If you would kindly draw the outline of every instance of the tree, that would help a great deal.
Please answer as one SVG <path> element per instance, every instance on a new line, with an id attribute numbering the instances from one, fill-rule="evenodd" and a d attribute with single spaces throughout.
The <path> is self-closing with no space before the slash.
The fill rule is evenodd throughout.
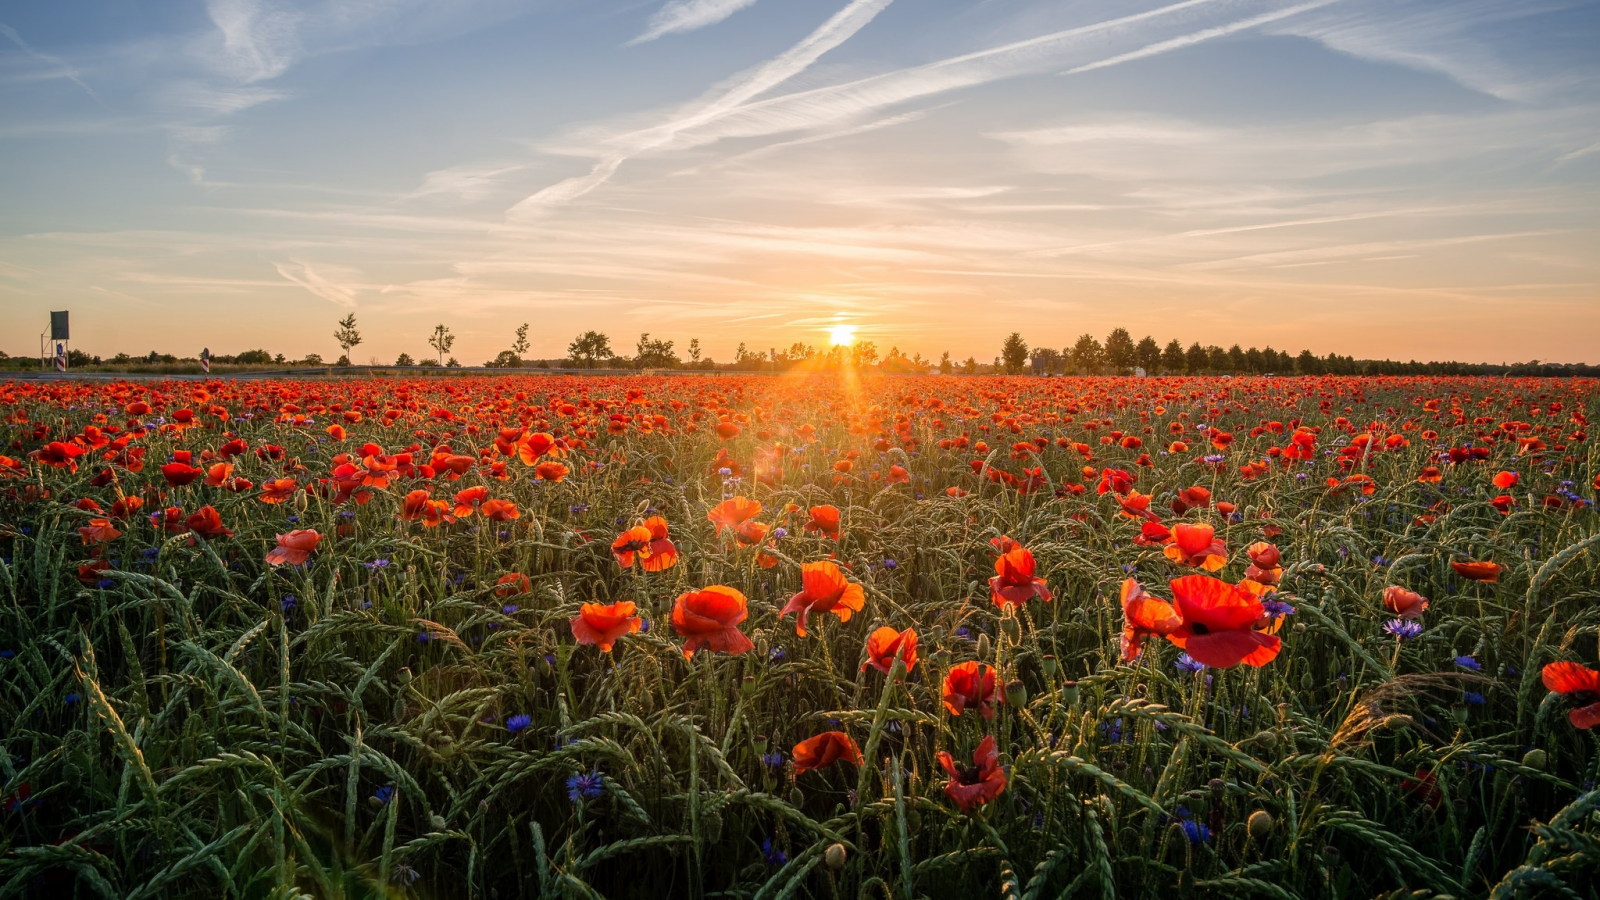
<path id="1" fill-rule="evenodd" d="M 1135 349 L 1135 363 L 1151 375 L 1158 373 L 1161 361 L 1161 349 L 1152 336 L 1145 336 L 1138 344 Z"/>
<path id="2" fill-rule="evenodd" d="M 512 350 L 503 350 L 492 360 L 485 362 L 484 366 L 490 368 L 520 368 L 522 364 L 521 358 Z"/>
<path id="3" fill-rule="evenodd" d="M 850 347 L 852 365 L 858 368 L 864 368 L 877 362 L 880 353 L 872 341 L 859 341 Z"/>
<path id="4" fill-rule="evenodd" d="M 408 353 L 401 352 L 397 358 L 394 365 L 398 367 L 408 367 L 416 365 L 413 359 Z"/>
<path id="5" fill-rule="evenodd" d="M 362 339 L 357 328 L 356 315 L 352 312 L 338 322 L 339 329 L 333 334 L 341 348 L 345 358 L 342 364 L 348 365 L 348 354 L 353 347 L 362 343 Z"/>
<path id="6" fill-rule="evenodd" d="M 1163 352 L 1161 366 L 1163 374 L 1183 374 L 1186 367 L 1186 359 L 1181 342 L 1174 338 L 1167 345 Z"/>
<path id="7" fill-rule="evenodd" d="M 952 374 L 954 367 L 948 351 L 944 351 L 941 356 L 938 366 L 940 374 L 947 375 Z"/>
<path id="8" fill-rule="evenodd" d="M 1322 360 L 1313 354 L 1308 348 L 1301 351 L 1295 362 L 1295 370 L 1302 375 L 1322 375 L 1325 371 Z"/>
<path id="9" fill-rule="evenodd" d="M 1193 375 L 1203 374 L 1209 366 L 1210 358 L 1205 348 L 1198 342 L 1193 342 L 1186 352 L 1186 369 L 1188 374 Z"/>
<path id="10" fill-rule="evenodd" d="M 1053 348 L 1039 347 L 1033 350 L 1030 357 L 1030 363 L 1036 374 L 1048 374 L 1054 372 L 1060 365 L 1060 353 Z"/>
<path id="11" fill-rule="evenodd" d="M 443 364 L 444 355 L 449 352 L 456 338 L 444 324 L 438 324 L 429 340 L 429 344 L 437 350 L 441 364 Z"/>
<path id="12" fill-rule="evenodd" d="M 1245 367 L 1253 374 L 1261 374 L 1268 371 L 1263 352 L 1252 346 L 1244 354 Z"/>
<path id="13" fill-rule="evenodd" d="M 1099 341 L 1090 334 L 1085 333 L 1077 339 L 1069 354 L 1075 370 L 1080 374 L 1097 374 L 1100 370 L 1104 360 L 1104 353 Z"/>
<path id="14" fill-rule="evenodd" d="M 610 359 L 613 355 L 608 336 L 603 333 L 591 330 L 578 335 L 568 347 L 569 358 L 580 368 L 596 368 L 599 361 Z"/>
<path id="15" fill-rule="evenodd" d="M 516 338 L 511 351 L 519 358 L 529 350 L 530 344 L 527 335 L 530 325 L 525 322 L 515 330 Z"/>
<path id="16" fill-rule="evenodd" d="M 674 341 L 652 340 L 648 333 L 642 333 L 636 345 L 636 355 L 634 363 L 637 368 L 672 368 L 679 365 L 680 361 L 673 349 Z"/>
<path id="17" fill-rule="evenodd" d="M 1019 332 L 1012 332 L 1003 343 L 1001 356 L 1004 361 L 1005 371 L 1010 374 L 1020 374 L 1028 363 L 1029 355 L 1029 347 Z"/>
<path id="18" fill-rule="evenodd" d="M 696 336 L 695 338 L 691 338 L 687 346 L 687 353 L 691 364 L 698 364 L 701 358 L 702 352 L 699 340 Z"/>
<path id="19" fill-rule="evenodd" d="M 1104 359 L 1113 374 L 1120 374 L 1134 365 L 1135 355 L 1135 345 L 1126 329 L 1118 327 L 1109 334 L 1104 345 Z"/>
<path id="20" fill-rule="evenodd" d="M 973 375 L 978 374 L 979 365 L 974 356 L 970 356 L 963 364 L 962 368 L 964 374 Z"/>
<path id="21" fill-rule="evenodd" d="M 266 351 L 261 349 L 243 351 L 235 357 L 235 362 L 241 364 L 271 364 L 273 361 L 273 356 Z"/>

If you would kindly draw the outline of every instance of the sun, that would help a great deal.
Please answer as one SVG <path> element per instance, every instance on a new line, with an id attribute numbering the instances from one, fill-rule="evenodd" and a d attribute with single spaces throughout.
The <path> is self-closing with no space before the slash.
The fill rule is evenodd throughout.
<path id="1" fill-rule="evenodd" d="M 851 325 L 840 325 L 832 327 L 829 331 L 832 346 L 847 346 L 854 343 L 856 327 Z"/>

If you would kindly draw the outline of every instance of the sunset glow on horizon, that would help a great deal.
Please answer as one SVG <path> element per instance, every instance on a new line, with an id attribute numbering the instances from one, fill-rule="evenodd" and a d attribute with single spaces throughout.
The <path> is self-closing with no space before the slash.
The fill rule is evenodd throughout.
<path id="1" fill-rule="evenodd" d="M 50 309 L 72 310 L 75 347 L 92 354 L 264 350 L 336 358 L 335 322 L 355 312 L 365 338 L 353 362 L 432 356 L 427 336 L 442 323 L 459 338 L 451 353 L 469 365 L 493 358 L 529 322 L 527 358 L 563 358 L 575 334 L 599 329 L 621 353 L 643 332 L 727 363 L 737 348 L 870 340 L 879 348 L 991 361 L 1010 331 L 1053 349 L 1124 326 L 1136 338 L 1418 360 L 1595 362 L 1600 320 L 1600 55 L 1600 6 L 1578 2 L 1323 0 L 960 3 L 955 0 L 578 0 L 340 3 L 329 0 L 209 0 L 132 15 L 108 0 L 15 6 L 0 15 L 0 185 L 0 351 L 30 355 Z"/>

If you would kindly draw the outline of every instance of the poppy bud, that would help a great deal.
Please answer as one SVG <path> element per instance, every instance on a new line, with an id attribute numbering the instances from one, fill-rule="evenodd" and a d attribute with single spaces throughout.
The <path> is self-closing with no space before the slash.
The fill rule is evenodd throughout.
<path id="1" fill-rule="evenodd" d="M 302 491 L 296 491 L 294 495 L 293 504 L 299 513 L 305 512 L 307 505 L 307 494 Z"/>
<path id="2" fill-rule="evenodd" d="M 1040 665 L 1047 677 L 1053 677 L 1057 668 L 1057 659 L 1052 655 L 1045 655 L 1041 660 Z"/>
<path id="3" fill-rule="evenodd" d="M 1020 624 L 1019 620 L 1013 615 L 1007 615 L 1000 620 L 1000 631 L 1010 640 L 1013 645 L 1019 642 L 1021 633 Z"/>
<path id="4" fill-rule="evenodd" d="M 1315 688 L 1315 677 L 1308 671 L 1302 675 L 1301 684 L 1302 689 L 1309 692 Z"/>
<path id="5" fill-rule="evenodd" d="M 804 794 L 797 786 L 791 789 L 789 800 L 792 806 L 798 809 L 803 807 L 804 799 Z"/>
<path id="6" fill-rule="evenodd" d="M 1273 816 L 1263 810 L 1257 810 L 1248 817 L 1247 828 L 1250 837 L 1258 841 L 1264 840 L 1271 834 L 1274 824 Z"/>
<path id="7" fill-rule="evenodd" d="M 1536 748 L 1527 752 L 1522 759 L 1522 765 L 1529 768 L 1539 770 L 1543 770 L 1547 763 L 1547 755 L 1545 750 Z"/>
<path id="8" fill-rule="evenodd" d="M 408 686 L 413 679 L 413 675 L 409 667 L 402 667 L 397 674 L 397 680 L 402 687 Z"/>
<path id="9" fill-rule="evenodd" d="M 447 822 L 443 817 L 437 814 L 430 815 L 430 825 L 435 832 L 443 832 L 447 827 Z"/>
<path id="10" fill-rule="evenodd" d="M 1068 680 L 1063 685 L 1061 689 L 1062 702 L 1069 706 L 1074 706 L 1077 704 L 1079 695 L 1079 688 L 1076 680 Z"/>
<path id="11" fill-rule="evenodd" d="M 384 804 L 375 796 L 369 796 L 367 800 L 369 807 L 375 810 L 381 810 Z"/>
<path id="12" fill-rule="evenodd" d="M 1265 750 L 1270 751 L 1276 748 L 1278 741 L 1278 737 L 1276 733 L 1270 730 L 1262 730 L 1253 737 L 1253 741 L 1259 746 Z"/>
<path id="13" fill-rule="evenodd" d="M 1027 700 L 1027 692 L 1023 683 L 1019 680 L 1013 680 L 1005 683 L 1006 702 L 1015 707 L 1025 707 Z"/>
<path id="14" fill-rule="evenodd" d="M 977 639 L 976 656 L 981 662 L 989 657 L 990 647 L 989 636 L 985 633 L 981 633 Z"/>
<path id="15" fill-rule="evenodd" d="M 841 843 L 833 843 L 825 850 L 824 859 L 825 864 L 831 869 L 838 870 L 844 866 L 847 856 L 846 849 Z"/>
<path id="16" fill-rule="evenodd" d="M 889 676 L 889 681 L 897 681 L 903 679 L 906 674 L 906 666 L 903 659 L 896 659 L 893 664 L 890 671 Z"/>
<path id="17" fill-rule="evenodd" d="M 392 713 L 392 718 L 396 720 L 404 719 L 406 708 L 405 702 L 403 698 L 397 698 L 394 703 Z"/>
<path id="18" fill-rule="evenodd" d="M 1294 624 L 1292 630 L 1294 634 L 1304 634 L 1307 630 L 1306 623 L 1298 622 Z"/>
<path id="19" fill-rule="evenodd" d="M 935 626 L 927 630 L 924 636 L 925 640 L 934 644 L 940 643 L 946 635 L 945 629 L 941 626 Z"/>

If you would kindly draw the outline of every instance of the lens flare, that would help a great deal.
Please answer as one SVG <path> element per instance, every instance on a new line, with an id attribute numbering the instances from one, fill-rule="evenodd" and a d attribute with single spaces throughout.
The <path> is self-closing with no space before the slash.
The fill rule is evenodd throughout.
<path id="1" fill-rule="evenodd" d="M 855 339 L 856 326 L 846 325 L 833 326 L 830 330 L 830 338 L 832 346 L 847 346 L 853 343 Z"/>

